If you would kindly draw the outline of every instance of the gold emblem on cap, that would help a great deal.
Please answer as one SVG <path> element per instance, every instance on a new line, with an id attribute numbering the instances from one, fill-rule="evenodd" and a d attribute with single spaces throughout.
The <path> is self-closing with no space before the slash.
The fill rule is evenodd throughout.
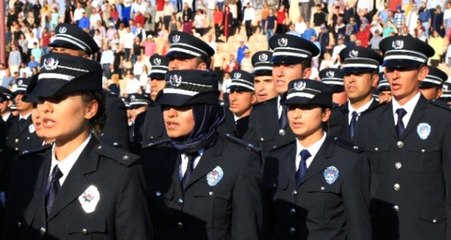
<path id="1" fill-rule="evenodd" d="M 160 58 L 156 58 L 153 60 L 153 64 L 156 65 L 160 65 L 161 63 L 161 59 Z"/>
<path id="2" fill-rule="evenodd" d="M 175 43 L 179 42 L 181 38 L 180 35 L 175 35 L 172 37 L 172 41 Z"/>
<path id="3" fill-rule="evenodd" d="M 294 89 L 298 91 L 300 91 L 304 90 L 306 86 L 306 82 L 302 81 L 298 81 L 300 82 L 295 82 L 294 85 Z"/>
<path id="4" fill-rule="evenodd" d="M 329 78 L 333 78 L 334 76 L 334 72 L 332 71 L 328 71 L 327 73 L 326 71 L 326 76 Z"/>
<path id="5" fill-rule="evenodd" d="M 278 44 L 280 47 L 284 47 L 288 45 L 288 39 L 286 38 L 279 38 L 278 40 Z"/>
<path id="6" fill-rule="evenodd" d="M 180 86 L 182 81 L 182 77 L 177 75 L 178 74 L 173 74 L 175 75 L 171 75 L 169 78 L 169 82 L 171 86 L 172 85 L 174 87 L 178 87 Z"/>
<path id="7" fill-rule="evenodd" d="M 351 50 L 349 53 L 349 57 L 354 58 L 358 57 L 359 52 L 357 51 L 359 50 Z"/>
<path id="8" fill-rule="evenodd" d="M 268 59 L 268 55 L 264 53 L 263 52 L 260 56 L 259 54 L 258 60 L 259 58 L 259 61 L 267 61 Z"/>
<path id="9" fill-rule="evenodd" d="M 402 40 L 394 40 L 392 43 L 392 47 L 395 49 L 402 49 L 404 46 L 404 41 Z"/>
<path id="10" fill-rule="evenodd" d="M 59 61 L 51 57 L 49 58 L 44 59 L 43 65 L 44 69 L 49 70 L 55 70 L 57 67 L 59 63 Z"/>

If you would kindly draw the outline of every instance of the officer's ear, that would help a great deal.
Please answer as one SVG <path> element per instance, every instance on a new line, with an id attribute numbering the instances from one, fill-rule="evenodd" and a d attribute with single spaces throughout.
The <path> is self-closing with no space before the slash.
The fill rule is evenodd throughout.
<path id="1" fill-rule="evenodd" d="M 257 102 L 257 98 L 255 93 L 253 91 L 251 94 L 252 98 L 251 96 L 251 101 L 252 105 L 256 104 Z"/>
<path id="2" fill-rule="evenodd" d="M 377 73 L 373 73 L 372 75 L 371 73 L 372 86 L 373 88 L 377 88 L 379 80 L 379 74 Z"/>
<path id="3" fill-rule="evenodd" d="M 427 65 L 423 65 L 419 67 L 418 81 L 420 82 L 424 80 L 428 74 L 429 73 L 429 69 Z"/>
<path id="4" fill-rule="evenodd" d="M 322 108 L 322 117 L 321 119 L 323 123 L 327 123 L 330 119 L 331 113 L 331 109 L 329 108 Z"/>

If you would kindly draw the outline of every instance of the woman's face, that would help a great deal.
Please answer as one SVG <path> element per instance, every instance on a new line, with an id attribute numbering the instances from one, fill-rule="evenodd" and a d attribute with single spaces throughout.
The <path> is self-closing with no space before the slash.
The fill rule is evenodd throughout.
<path id="1" fill-rule="evenodd" d="M 163 114 L 166 130 L 169 138 L 181 138 L 189 136 L 193 130 L 195 125 L 195 121 L 192 109 L 191 107 L 175 107 L 165 106 L 163 109 Z"/>
<path id="2" fill-rule="evenodd" d="M 55 139 L 56 142 L 65 143 L 82 138 L 90 131 L 88 124 L 89 119 L 93 118 L 96 114 L 98 110 L 98 102 L 94 100 L 87 102 L 84 101 L 81 95 L 71 95 L 61 98 L 46 98 L 38 101 L 35 114 L 39 116 L 40 122 L 40 131 L 45 132 L 44 137 L 48 139 Z"/>

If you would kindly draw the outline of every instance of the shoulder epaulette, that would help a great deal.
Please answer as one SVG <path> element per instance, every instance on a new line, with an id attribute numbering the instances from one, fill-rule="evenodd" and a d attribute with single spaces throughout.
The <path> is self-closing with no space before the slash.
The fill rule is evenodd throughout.
<path id="1" fill-rule="evenodd" d="M 134 162 L 140 157 L 136 155 L 128 152 L 119 148 L 116 148 L 104 143 L 99 143 L 94 149 L 99 155 L 107 157 L 119 163 L 120 164 L 128 166 Z"/>
<path id="2" fill-rule="evenodd" d="M 346 140 L 336 137 L 330 137 L 331 141 L 340 146 L 353 152 L 357 153 L 361 153 L 363 152 L 363 148 L 361 148 L 358 146 Z"/>
<path id="3" fill-rule="evenodd" d="M 261 148 L 256 146 L 253 144 L 247 142 L 241 139 L 236 137 L 229 133 L 225 134 L 226 139 L 227 139 L 239 145 L 244 147 L 257 153 L 259 153 L 261 152 Z"/>
<path id="4" fill-rule="evenodd" d="M 27 156 L 27 155 L 35 153 L 43 152 L 48 149 L 51 148 L 52 144 L 45 144 L 40 146 L 39 146 L 31 149 L 22 151 L 19 155 L 18 157 L 20 158 L 21 157 Z"/>

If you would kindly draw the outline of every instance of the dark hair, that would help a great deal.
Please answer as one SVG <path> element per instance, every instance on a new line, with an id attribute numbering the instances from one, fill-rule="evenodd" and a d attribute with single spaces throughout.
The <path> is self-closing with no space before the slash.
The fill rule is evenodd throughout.
<path id="1" fill-rule="evenodd" d="M 84 103 L 88 103 L 94 100 L 98 102 L 98 110 L 94 117 L 90 119 L 88 124 L 89 124 L 90 129 L 96 137 L 100 137 L 100 135 L 102 132 L 105 122 L 106 118 L 105 109 L 104 97 L 100 91 L 96 92 L 88 92 L 80 93 L 81 96 Z"/>

